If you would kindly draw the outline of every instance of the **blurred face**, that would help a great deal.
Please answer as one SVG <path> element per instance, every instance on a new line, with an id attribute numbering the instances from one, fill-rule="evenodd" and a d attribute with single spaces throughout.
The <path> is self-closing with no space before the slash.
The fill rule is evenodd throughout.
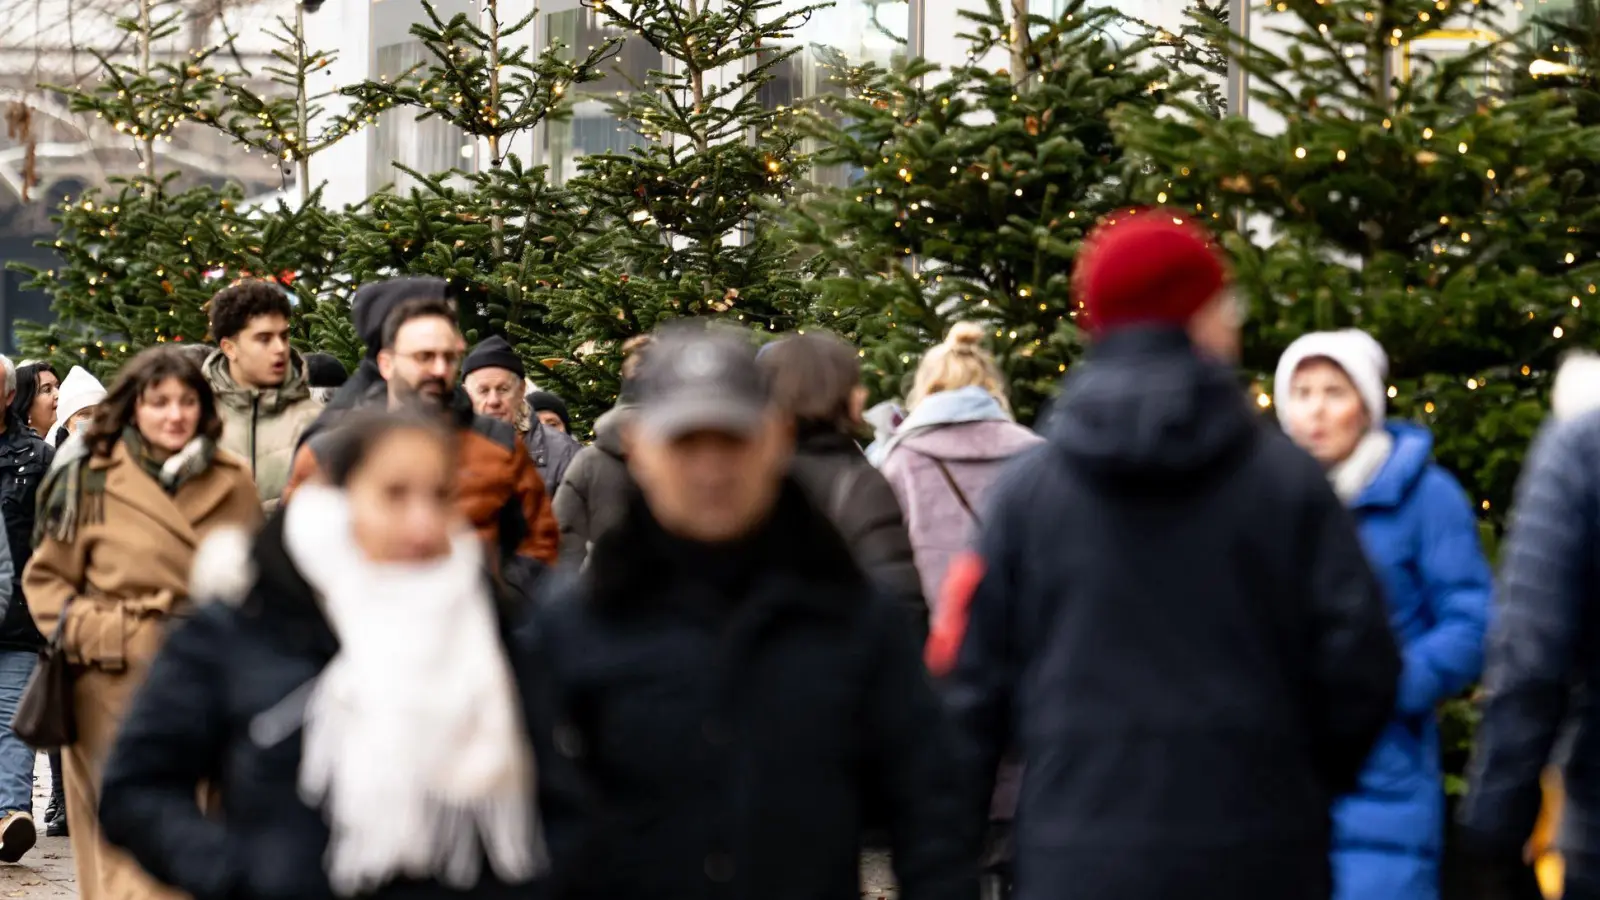
<path id="1" fill-rule="evenodd" d="M 478 369 L 466 376 L 464 383 L 476 413 L 510 423 L 514 422 L 518 406 L 522 401 L 523 379 L 509 370 L 490 367 Z"/>
<path id="2" fill-rule="evenodd" d="M 378 361 L 380 372 L 388 383 L 391 406 L 414 406 L 441 407 L 455 387 L 464 345 L 454 323 L 441 317 L 425 316 L 408 321 L 397 332 L 393 347 L 379 352 Z"/>
<path id="3" fill-rule="evenodd" d="M 446 447 L 434 436 L 421 430 L 402 430 L 391 433 L 372 448 L 366 460 L 351 473 L 346 491 L 350 506 L 355 542 L 371 561 L 383 563 L 414 563 L 437 559 L 449 553 L 454 511 L 451 494 L 453 462 Z"/>
<path id="4" fill-rule="evenodd" d="M 278 387 L 286 380 L 289 364 L 289 322 L 284 316 L 275 313 L 253 316 L 237 336 L 220 340 L 220 348 L 230 362 L 230 371 L 236 381 L 244 386 L 261 389 Z"/>
<path id="5" fill-rule="evenodd" d="M 772 415 L 755 435 L 746 437 L 711 431 L 689 433 L 675 439 L 662 439 L 639 427 L 629 429 L 628 464 L 656 520 L 672 535 L 703 543 L 725 543 L 747 535 L 765 520 L 776 502 L 792 449 L 792 429 L 783 419 Z"/>
<path id="6" fill-rule="evenodd" d="M 1326 467 L 1336 465 L 1349 457 L 1370 427 L 1371 420 L 1355 387 L 1341 367 L 1326 359 L 1311 359 L 1302 364 L 1293 374 L 1286 413 L 1286 427 L 1292 439 Z"/>
<path id="7" fill-rule="evenodd" d="M 1231 288 L 1226 288 L 1191 317 L 1187 326 L 1190 339 L 1199 350 L 1219 361 L 1231 364 L 1237 363 L 1241 356 L 1241 331 L 1244 320 L 1245 306 Z"/>
<path id="8" fill-rule="evenodd" d="M 201 413 L 200 399 L 195 390 L 176 378 L 168 378 L 147 387 L 136 403 L 135 414 L 135 425 L 141 436 L 152 449 L 170 454 L 179 452 L 196 434 Z"/>
<path id="9" fill-rule="evenodd" d="M 537 413 L 538 420 L 543 424 L 561 432 L 565 433 L 567 429 L 565 424 L 561 418 L 556 412 L 548 410 L 542 410 Z"/>
<path id="10" fill-rule="evenodd" d="M 84 424 L 90 420 L 98 407 L 93 404 L 73 414 L 67 421 L 64 426 L 69 434 L 77 434 Z"/>
<path id="11" fill-rule="evenodd" d="M 38 374 L 38 387 L 29 414 L 29 424 L 39 435 L 45 435 L 55 423 L 58 398 L 59 381 L 53 373 L 41 370 Z"/>

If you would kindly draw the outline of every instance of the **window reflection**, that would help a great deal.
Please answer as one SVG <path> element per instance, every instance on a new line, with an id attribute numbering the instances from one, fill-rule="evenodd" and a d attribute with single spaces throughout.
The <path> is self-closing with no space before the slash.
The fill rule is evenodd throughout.
<path id="1" fill-rule="evenodd" d="M 898 63 L 909 53 L 908 44 L 910 7 L 908 0 L 840 0 L 832 7 L 815 11 L 783 46 L 804 48 L 772 70 L 773 80 L 761 89 L 760 98 L 770 108 L 793 106 L 803 99 L 841 90 L 825 60 L 827 55 L 816 51 L 818 45 L 839 51 L 848 65 L 857 66 L 870 62 L 885 67 Z M 842 185 L 850 182 L 857 174 L 840 166 L 813 171 L 813 179 L 822 184 Z M 795 8 L 810 4 L 811 0 L 786 0 L 785 8 Z M 801 149 L 810 154 L 819 148 L 809 139 Z"/>
<path id="2" fill-rule="evenodd" d="M 428 174 L 457 169 L 470 172 L 475 166 L 475 143 L 459 128 L 434 118 L 418 121 L 416 109 L 396 108 L 380 112 L 369 148 L 368 189 L 372 193 L 387 188 L 404 195 L 419 183 L 397 164 Z M 413 23 L 427 21 L 421 4 L 396 0 L 374 0 L 372 6 L 373 76 L 394 80 L 416 67 L 432 65 L 435 61 L 409 32 Z M 447 22 L 457 14 L 478 15 L 473 0 L 434 0 L 434 7 L 441 20 Z"/>
<path id="3" fill-rule="evenodd" d="M 606 102 L 645 83 L 650 71 L 664 69 L 663 56 L 642 39 L 630 38 L 623 43 L 619 54 L 602 67 L 605 77 L 600 80 L 572 86 L 571 118 L 549 122 L 545 130 L 545 160 L 550 167 L 550 178 L 559 185 L 578 173 L 578 162 L 582 156 L 593 153 L 619 152 L 648 143 L 628 122 L 618 120 Z M 591 9 L 581 8 L 546 15 L 548 43 L 564 48 L 563 56 L 569 59 L 625 32 L 609 25 L 608 20 Z"/>

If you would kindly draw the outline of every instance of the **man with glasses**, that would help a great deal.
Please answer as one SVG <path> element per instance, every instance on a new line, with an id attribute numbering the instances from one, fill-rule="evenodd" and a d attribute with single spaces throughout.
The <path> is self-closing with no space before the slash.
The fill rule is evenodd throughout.
<path id="1" fill-rule="evenodd" d="M 556 562 L 559 532 L 547 493 L 532 460 L 513 425 L 473 413 L 471 401 L 457 383 L 465 348 L 451 305 L 441 298 L 409 298 L 390 311 L 383 325 L 381 348 L 375 361 L 387 391 L 371 397 L 393 409 L 409 409 L 445 417 L 460 437 L 456 501 L 459 509 L 498 557 L 510 581 L 526 589 L 533 571 Z M 312 437 L 300 448 L 284 498 L 287 503 L 297 485 L 318 477 L 320 438 Z"/>

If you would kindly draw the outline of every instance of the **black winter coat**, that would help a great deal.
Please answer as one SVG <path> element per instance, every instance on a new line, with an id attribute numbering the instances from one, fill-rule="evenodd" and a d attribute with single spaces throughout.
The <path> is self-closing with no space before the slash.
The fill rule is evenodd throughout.
<path id="1" fill-rule="evenodd" d="M 1230 371 L 1200 359 L 1180 332 L 1138 330 L 1105 338 L 1070 378 L 1044 430 L 1049 442 L 1019 459 L 992 494 L 974 566 L 982 571 L 948 691 L 973 774 L 991 775 L 1004 750 L 1015 745 L 1025 768 L 1015 826 L 1017 900 L 1076 897 L 1128 900 L 1315 900 L 1329 896 L 1329 807 L 1353 781 L 1394 706 L 1400 664 L 1380 589 L 1364 557 L 1353 523 L 1315 461 L 1253 417 Z M 985 790 L 969 798 L 974 816 L 985 810 L 990 795 Z"/>
<path id="2" fill-rule="evenodd" d="M 569 465 L 553 498 L 553 510 L 560 527 L 560 561 L 563 566 L 578 567 L 585 562 L 595 541 L 623 520 L 634 485 L 624 457 L 620 424 L 629 411 L 626 407 L 619 407 L 601 416 L 596 422 L 594 443 L 578 452 Z"/>
<path id="3" fill-rule="evenodd" d="M 903 900 L 972 900 L 976 894 L 977 827 L 962 820 L 948 729 L 899 609 L 873 591 L 829 523 L 790 482 L 770 522 L 735 550 L 694 547 L 665 536 L 636 496 L 623 523 L 600 537 L 584 574 L 566 572 L 539 613 L 541 645 L 557 677 L 570 731 L 567 735 L 596 795 L 598 837 L 583 894 L 606 900 L 859 900 L 859 863 L 866 799 L 885 812 Z"/>
<path id="4" fill-rule="evenodd" d="M 44 645 L 44 639 L 35 624 L 22 590 L 23 573 L 32 555 L 38 488 L 52 461 L 54 449 L 35 434 L 16 417 L 8 414 L 5 431 L 0 436 L 0 513 L 4 517 L 5 532 L 13 562 L 15 577 L 11 585 L 0 586 L 9 593 L 9 599 L 0 628 L 0 650 L 36 650 Z"/>
<path id="5" fill-rule="evenodd" d="M 253 548 L 253 564 L 261 576 L 244 597 L 210 601 L 175 627 L 130 710 L 105 773 L 99 816 L 106 840 L 127 850 L 151 875 L 199 900 L 324 900 L 333 897 L 322 866 L 330 834 L 320 812 L 302 803 L 296 789 L 302 747 L 298 728 L 263 747 L 251 729 L 270 710 L 281 711 L 294 693 L 318 675 L 339 649 L 336 638 L 283 546 L 283 516 L 270 519 Z M 574 770 L 553 747 L 554 710 L 547 677 L 539 670 L 536 657 L 514 650 L 508 654 L 521 696 L 537 764 L 539 798 L 557 879 L 581 842 L 580 794 Z M 550 884 L 510 886 L 497 881 L 485 865 L 483 880 L 473 890 L 453 891 L 431 881 L 395 881 L 372 895 L 377 900 L 523 900 L 548 895 Z M 195 801 L 200 784 L 209 783 L 221 796 L 221 814 L 203 815 Z"/>
<path id="6" fill-rule="evenodd" d="M 803 431 L 798 441 L 791 471 L 796 480 L 805 488 L 811 501 L 831 519 L 866 574 L 886 593 L 899 600 L 913 624 L 919 641 L 927 635 L 928 610 L 902 510 L 893 489 L 883 475 L 870 463 L 855 442 L 835 429 Z"/>

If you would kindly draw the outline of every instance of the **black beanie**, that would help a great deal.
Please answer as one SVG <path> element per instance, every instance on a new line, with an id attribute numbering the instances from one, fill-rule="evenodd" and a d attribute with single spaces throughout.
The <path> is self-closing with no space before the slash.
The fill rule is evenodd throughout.
<path id="1" fill-rule="evenodd" d="M 540 390 L 534 390 L 527 395 L 527 400 L 534 414 L 544 411 L 554 412 L 561 420 L 564 426 L 570 431 L 571 426 L 569 410 L 563 399 L 551 392 Z"/>
<path id="2" fill-rule="evenodd" d="M 478 343 L 467 355 L 462 365 L 461 374 L 463 378 L 471 372 L 484 368 L 498 368 L 512 371 L 520 378 L 526 378 L 525 366 L 505 339 L 499 336 L 492 336 Z"/>
<path id="3" fill-rule="evenodd" d="M 383 326 L 390 312 L 404 301 L 416 299 L 449 299 L 445 280 L 431 277 L 405 277 L 373 282 L 358 289 L 351 302 L 352 317 L 357 333 L 367 349 L 369 358 L 375 359 L 381 349 Z"/>
<path id="4" fill-rule="evenodd" d="M 343 385 L 349 376 L 342 363 L 332 354 L 317 352 L 304 355 L 308 385 L 313 388 L 337 388 Z"/>

